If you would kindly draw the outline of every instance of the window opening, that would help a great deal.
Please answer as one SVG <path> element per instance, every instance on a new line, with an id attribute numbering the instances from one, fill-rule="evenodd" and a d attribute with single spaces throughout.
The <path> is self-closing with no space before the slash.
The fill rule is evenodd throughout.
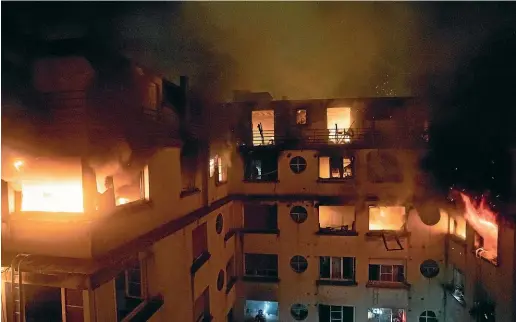
<path id="1" fill-rule="evenodd" d="M 293 172 L 297 174 L 301 173 L 305 170 L 307 166 L 307 162 L 306 161 L 303 157 L 299 156 L 295 156 L 297 157 L 293 157 L 290 161 L 290 167 Z"/>
<path id="2" fill-rule="evenodd" d="M 320 279 L 340 280 L 351 281 L 355 280 L 355 257 L 336 257 L 320 256 Z"/>
<path id="3" fill-rule="evenodd" d="M 300 273 L 305 272 L 308 266 L 308 263 L 306 258 L 302 256 L 296 255 L 291 258 L 290 263 L 291 267 L 295 272 Z"/>
<path id="4" fill-rule="evenodd" d="M 295 206 L 291 208 L 290 215 L 293 221 L 299 224 L 305 222 L 307 218 L 307 211 L 304 207 L 300 206 Z"/>

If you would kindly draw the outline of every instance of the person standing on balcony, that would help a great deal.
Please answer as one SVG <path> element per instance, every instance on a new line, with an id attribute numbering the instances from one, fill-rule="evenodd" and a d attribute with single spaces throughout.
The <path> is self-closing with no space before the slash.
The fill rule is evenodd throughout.
<path id="1" fill-rule="evenodd" d="M 264 137 L 263 132 L 263 127 L 261 123 L 261 121 L 257 126 L 258 129 L 261 137 L 262 143 L 262 145 L 265 145 Z"/>

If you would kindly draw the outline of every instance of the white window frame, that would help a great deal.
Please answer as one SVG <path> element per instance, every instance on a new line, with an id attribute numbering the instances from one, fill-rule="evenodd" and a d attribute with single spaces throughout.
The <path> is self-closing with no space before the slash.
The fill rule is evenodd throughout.
<path id="1" fill-rule="evenodd" d="M 139 261 L 138 263 L 139 267 L 140 279 L 140 283 L 138 283 L 130 282 L 130 271 L 136 269 L 129 268 L 124 271 L 125 281 L 124 287 L 125 291 L 125 296 L 129 298 L 139 299 L 144 300 L 147 298 L 147 287 L 145 269 L 145 262 L 140 260 Z M 140 296 L 135 295 L 131 294 L 129 286 L 129 284 L 139 284 L 140 286 Z"/>
<path id="2" fill-rule="evenodd" d="M 343 314 L 344 308 L 346 306 L 338 306 L 330 305 L 330 322 L 347 322 L 349 321 L 344 321 L 344 312 Z M 340 318 L 335 318 L 333 317 L 333 313 L 340 313 Z M 354 311 L 353 314 L 353 320 L 355 317 L 355 313 Z M 353 310 L 355 311 L 354 308 L 353 306 Z"/>
<path id="3" fill-rule="evenodd" d="M 347 257 L 327 256 L 320 256 L 320 258 L 329 258 L 330 260 L 330 276 L 329 278 L 325 277 L 321 277 L 321 271 L 320 273 L 321 267 L 320 267 L 319 268 L 319 278 L 322 280 L 346 281 L 354 281 L 356 277 L 356 258 L 354 257 Z M 353 277 L 351 278 L 345 278 L 343 277 L 344 265 L 344 258 L 351 258 L 353 267 L 352 266 L 353 273 Z M 334 278 L 332 277 L 332 273 L 333 263 L 332 258 L 339 258 L 340 260 L 340 268 L 341 266 L 340 273 L 341 278 Z M 319 259 L 319 266 L 320 266 L 320 261 Z"/>

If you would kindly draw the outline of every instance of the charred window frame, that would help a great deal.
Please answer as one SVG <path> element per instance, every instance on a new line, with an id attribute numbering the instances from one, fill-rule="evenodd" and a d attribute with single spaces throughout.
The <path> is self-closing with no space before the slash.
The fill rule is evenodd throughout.
<path id="1" fill-rule="evenodd" d="M 257 182 L 276 182 L 278 179 L 278 154 L 270 152 L 250 152 L 244 156 L 244 181 Z"/>
<path id="2" fill-rule="evenodd" d="M 188 142 L 183 148 L 181 152 L 180 161 L 181 172 L 182 194 L 194 192 L 200 191 L 199 190 L 196 183 L 199 159 L 198 147 L 193 143 Z"/>
<path id="3" fill-rule="evenodd" d="M 329 181 L 333 180 L 337 180 L 350 179 L 354 177 L 354 157 L 350 156 L 334 155 L 321 155 L 318 160 L 319 170 L 319 179 Z"/>

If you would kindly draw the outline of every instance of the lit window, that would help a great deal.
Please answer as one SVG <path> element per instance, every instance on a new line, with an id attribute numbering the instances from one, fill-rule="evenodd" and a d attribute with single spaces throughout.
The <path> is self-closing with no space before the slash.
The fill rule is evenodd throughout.
<path id="1" fill-rule="evenodd" d="M 319 227 L 322 229 L 328 229 L 342 231 L 354 231 L 355 221 L 355 208 L 352 206 L 319 206 Z"/>
<path id="2" fill-rule="evenodd" d="M 402 322 L 407 322 L 405 310 L 401 309 L 381 308 L 369 308 L 368 311 L 368 321 L 371 322 L 397 321 Z"/>
<path id="3" fill-rule="evenodd" d="M 296 112 L 296 124 L 301 125 L 305 125 L 307 122 L 307 113 L 306 109 L 298 109 Z"/>
<path id="4" fill-rule="evenodd" d="M 349 134 L 349 129 L 351 125 L 351 108 L 347 107 L 339 107 L 335 108 L 327 108 L 327 128 L 329 131 L 329 142 L 337 144 L 342 144 L 350 142 L 351 138 Z"/>
<path id="5" fill-rule="evenodd" d="M 215 171 L 215 158 L 210 158 L 209 163 L 209 175 L 211 179 L 214 175 Z"/>
<path id="6" fill-rule="evenodd" d="M 227 166 L 224 165 L 221 157 L 217 157 L 217 181 L 218 183 L 222 183 L 227 181 Z"/>
<path id="7" fill-rule="evenodd" d="M 355 257 L 336 257 L 320 256 L 320 279 L 342 280 L 351 281 L 355 280 Z"/>
<path id="8" fill-rule="evenodd" d="M 450 216 L 449 218 L 450 230 L 450 234 L 451 234 L 464 240 L 466 239 L 466 222 L 464 218 L 465 217 L 459 216 Z"/>
<path id="9" fill-rule="evenodd" d="M 352 159 L 348 157 L 331 157 L 323 156 L 319 158 L 319 178 L 326 179 L 340 179 L 349 178 L 353 177 Z"/>
<path id="10" fill-rule="evenodd" d="M 262 145 L 274 144 L 274 110 L 262 110 L 260 111 L 252 111 L 252 123 L 253 127 L 252 131 L 253 139 L 253 145 L 257 146 Z"/>
<path id="11" fill-rule="evenodd" d="M 377 207 L 369 207 L 369 230 L 388 230 L 397 231 L 402 230 L 405 224 L 406 214 L 405 215 L 406 210 L 405 207 L 399 206 Z"/>

